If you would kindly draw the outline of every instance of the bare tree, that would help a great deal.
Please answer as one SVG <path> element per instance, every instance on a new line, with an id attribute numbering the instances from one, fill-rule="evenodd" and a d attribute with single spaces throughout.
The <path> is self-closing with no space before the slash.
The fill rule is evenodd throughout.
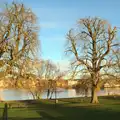
<path id="1" fill-rule="evenodd" d="M 46 89 L 48 90 L 47 93 L 47 98 L 50 98 L 51 99 L 53 95 L 54 92 L 56 96 L 57 83 L 56 85 L 57 80 L 61 79 L 64 75 L 61 71 L 60 73 L 60 70 L 52 61 L 48 60 L 39 60 L 35 59 L 37 60 L 31 61 L 33 62 L 31 68 L 25 70 L 24 69 L 24 74 L 26 70 L 26 72 L 30 72 L 29 69 L 31 69 L 32 72 L 29 74 L 29 78 L 31 75 L 31 73 L 33 73 L 32 69 L 33 69 L 37 72 L 36 73 L 37 78 L 35 78 L 31 77 L 31 78 L 35 79 L 33 80 L 35 84 L 34 87 L 33 89 L 32 85 L 30 86 L 29 84 L 25 85 L 31 94 L 32 94 L 33 98 L 38 99 L 40 99 L 42 94 Z M 27 68 L 28 64 L 28 62 L 26 65 Z"/>
<path id="2" fill-rule="evenodd" d="M 57 85 L 57 81 L 61 79 L 65 74 L 64 72 L 61 72 L 59 68 L 56 64 L 49 60 L 45 60 L 47 61 L 43 61 L 43 63 L 39 70 L 39 72 L 42 77 L 40 78 L 43 78 L 46 82 L 47 80 L 47 90 L 48 88 L 47 94 L 47 98 L 50 98 L 51 99 L 54 92 L 56 97 Z"/>
<path id="3" fill-rule="evenodd" d="M 7 70 L 6 68 L 7 74 L 12 74 L 15 72 L 20 70 L 20 64 L 23 63 L 24 59 L 26 59 L 26 57 L 29 57 L 35 55 L 37 49 L 38 43 L 38 29 L 36 20 L 37 20 L 36 16 L 35 15 L 32 11 L 32 10 L 25 7 L 24 4 L 18 4 L 13 2 L 11 5 L 7 5 L 6 3 L 6 9 L 0 13 L 0 58 L 2 58 L 4 62 L 3 64 L 5 64 L 7 68 Z"/>
<path id="4" fill-rule="evenodd" d="M 57 67 L 52 61 L 48 60 L 46 61 L 45 62 L 45 69 L 46 67 L 44 75 L 44 79 L 48 81 L 48 85 L 47 90 L 48 88 L 47 94 L 47 98 L 49 98 L 49 95 L 51 100 L 52 96 L 55 91 L 56 84 L 55 81 L 55 76 L 57 75 L 55 75 L 57 71 Z"/>
<path id="5" fill-rule="evenodd" d="M 42 77 L 38 74 L 36 73 L 39 71 L 37 71 L 40 66 L 41 69 L 41 61 L 40 61 L 37 59 L 32 59 L 34 60 L 27 58 L 29 59 L 25 59 L 23 66 L 21 64 L 21 70 L 19 74 L 19 76 L 17 81 L 19 84 L 18 83 L 16 87 L 19 87 L 28 90 L 28 92 L 32 95 L 33 99 L 40 99 L 42 94 L 46 87 L 44 82 L 42 81 Z M 40 70 L 41 74 L 43 71 L 41 72 Z"/>
<path id="6" fill-rule="evenodd" d="M 90 76 L 91 88 L 91 103 L 98 103 L 97 90 L 97 89 L 99 86 L 100 80 L 101 82 L 100 76 L 103 71 L 104 68 L 107 68 L 116 64 L 115 62 L 110 60 L 108 56 L 110 53 L 111 55 L 112 50 L 119 45 L 115 38 L 116 38 L 117 27 L 112 27 L 107 21 L 96 17 L 94 18 L 87 17 L 89 18 L 80 19 L 78 23 L 78 25 L 76 29 L 71 29 L 68 33 L 67 35 L 68 45 L 65 52 L 70 53 L 70 55 L 73 55 L 74 59 L 73 58 L 74 62 L 72 63 L 73 67 L 75 65 L 78 67 L 76 68 L 81 70 L 81 69 L 85 72 Z"/>

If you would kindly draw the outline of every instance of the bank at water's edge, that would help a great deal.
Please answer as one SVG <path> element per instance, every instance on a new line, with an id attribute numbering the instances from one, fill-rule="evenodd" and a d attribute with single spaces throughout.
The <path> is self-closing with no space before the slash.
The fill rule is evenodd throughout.
<path id="1" fill-rule="evenodd" d="M 8 106 L 8 119 L 13 120 L 119 120 L 120 118 L 120 96 L 115 97 L 115 98 L 112 96 L 109 97 L 99 97 L 100 104 L 90 104 L 89 102 L 89 98 L 84 98 L 86 99 L 80 98 L 71 98 L 59 99 L 57 104 L 55 104 L 55 100 L 45 100 L 47 99 L 39 100 L 31 100 L 13 101 L 6 101 L 8 105 L 12 102 L 12 106 Z M 0 116 L 2 119 L 2 115 L 4 106 L 4 102 L 3 102 L 1 103 L 0 104 Z"/>
<path id="2" fill-rule="evenodd" d="M 28 91 L 27 90 L 15 89 L 1 89 L 0 92 L 0 99 L 3 100 L 7 100 L 5 101 L 10 100 L 22 100 L 33 99 L 33 98 L 32 94 Z M 56 96 L 58 98 L 70 98 L 83 97 L 85 96 L 82 92 L 74 89 L 59 89 L 58 91 L 57 89 Z M 115 95 L 120 95 L 120 88 L 107 88 L 100 90 L 98 93 L 97 92 L 98 96 L 102 96 Z M 42 99 L 46 99 L 47 97 L 47 91 L 44 91 L 41 96 L 42 96 Z M 54 91 L 52 98 L 55 98 L 55 93 Z M 90 96 L 90 92 L 91 93 L 89 90 L 87 96 Z"/>

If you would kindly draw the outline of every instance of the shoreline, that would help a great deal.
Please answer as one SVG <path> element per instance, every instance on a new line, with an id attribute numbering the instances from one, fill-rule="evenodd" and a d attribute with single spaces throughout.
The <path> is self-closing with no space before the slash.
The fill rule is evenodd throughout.
<path id="1" fill-rule="evenodd" d="M 36 101 L 45 100 L 50 101 L 59 100 L 57 101 L 65 99 L 64 100 L 78 99 L 81 99 L 82 100 L 87 98 L 88 99 L 92 98 L 90 96 L 88 97 L 74 97 L 64 98 L 60 98 L 54 99 L 56 98 L 49 99 L 45 98 L 47 99 L 44 98 L 40 99 L 28 99 L 22 100 L 24 99 L 20 100 L 1 100 L 0 98 L 0 103 L 3 102 L 20 102 L 29 101 L 27 102 L 32 101 Z M 106 95 L 102 96 L 98 96 L 98 98 L 112 98 L 117 99 L 115 98 L 120 98 L 120 95 Z"/>

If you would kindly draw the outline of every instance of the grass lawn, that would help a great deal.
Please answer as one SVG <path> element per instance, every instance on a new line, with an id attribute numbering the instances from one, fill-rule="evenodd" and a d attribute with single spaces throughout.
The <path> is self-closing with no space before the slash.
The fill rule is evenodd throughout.
<path id="1" fill-rule="evenodd" d="M 9 120 L 120 120 L 120 96 L 115 98 L 113 97 L 101 97 L 99 98 L 100 104 L 90 104 L 89 102 L 89 98 L 87 99 L 78 98 L 64 99 L 59 99 L 59 101 L 55 107 L 54 100 L 43 100 L 35 101 L 31 103 L 27 101 L 16 101 L 18 102 L 13 101 L 12 103 L 17 105 L 15 106 L 14 104 L 13 108 L 8 108 L 8 114 Z M 2 117 L 4 105 L 4 103 L 0 103 L 0 117 Z M 19 104 L 17 103 L 24 104 L 28 107 L 24 108 L 18 108 L 17 104 Z"/>

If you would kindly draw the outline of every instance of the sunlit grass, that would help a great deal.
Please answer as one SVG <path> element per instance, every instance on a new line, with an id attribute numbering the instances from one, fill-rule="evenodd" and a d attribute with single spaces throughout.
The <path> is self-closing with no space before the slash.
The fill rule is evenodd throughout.
<path id="1" fill-rule="evenodd" d="M 59 99 L 58 103 L 55 106 L 55 100 L 40 100 L 36 101 L 33 103 L 31 103 L 27 101 L 21 101 L 22 103 L 27 104 L 27 108 L 18 108 L 14 107 L 12 108 L 8 108 L 8 116 L 10 120 L 40 120 L 78 120 L 103 120 L 119 120 L 120 118 L 120 97 L 115 98 L 113 97 L 100 97 L 99 100 L 100 100 L 100 104 L 89 104 L 90 98 L 85 99 L 81 98 L 62 99 Z M 4 104 L 2 103 L 0 103 L 0 107 L 3 108 Z M 0 111 L 0 115 L 2 116 L 2 108 Z M 13 101 L 14 104 L 17 104 L 18 102 Z"/>

